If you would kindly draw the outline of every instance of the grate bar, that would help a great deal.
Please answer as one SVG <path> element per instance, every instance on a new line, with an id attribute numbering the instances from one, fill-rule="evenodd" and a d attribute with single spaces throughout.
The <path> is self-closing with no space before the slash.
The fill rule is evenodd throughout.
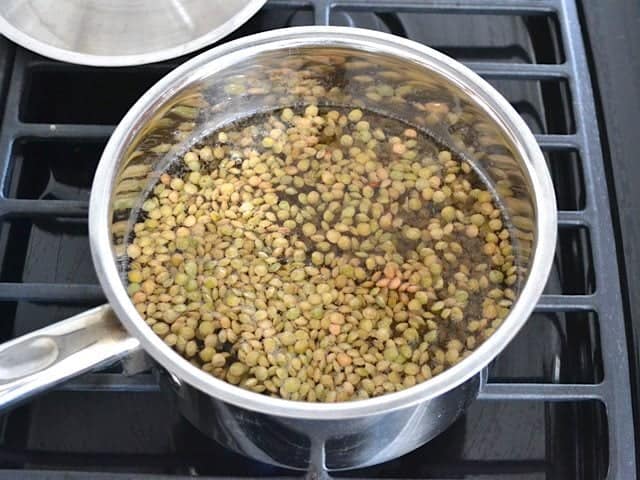
<path id="1" fill-rule="evenodd" d="M 61 62 L 56 60 L 40 56 L 30 51 L 22 50 L 21 52 L 24 62 L 28 64 L 28 69 L 51 72 L 77 72 L 79 68 L 86 70 L 100 71 L 102 67 L 90 67 L 92 66 L 80 67 L 75 64 Z M 157 63 L 145 64 L 145 71 L 160 74 L 167 73 L 173 68 L 179 66 L 182 62 L 171 59 Z M 135 73 L 140 70 L 138 66 L 126 66 L 124 67 L 118 67 L 118 71 L 122 73 Z"/>
<path id="2" fill-rule="evenodd" d="M 597 399 L 602 399 L 602 384 L 577 384 L 513 383 L 487 383 L 482 386 L 478 399 L 483 400 L 532 400 L 555 401 L 571 401 Z M 139 374 L 132 377 L 117 373 L 92 373 L 78 378 L 59 386 L 57 390 L 80 392 L 134 392 L 151 393 L 161 391 L 154 376 L 149 373 Z"/>
<path id="3" fill-rule="evenodd" d="M 301 9 L 313 7 L 314 3 L 314 0 L 268 0 L 264 8 L 270 9 L 272 8 L 276 8 Z"/>
<path id="4" fill-rule="evenodd" d="M 25 137 L 54 138 L 79 138 L 93 140 L 93 139 L 102 140 L 107 140 L 113 132 L 116 126 L 110 125 L 72 124 L 25 123 L 18 122 L 13 128 L 14 132 L 14 138 Z"/>
<path id="5" fill-rule="evenodd" d="M 569 73 L 566 64 L 532 64 L 492 62 L 464 62 L 465 65 L 470 68 L 483 77 L 501 79 L 532 80 L 545 80 L 566 79 Z"/>
<path id="6" fill-rule="evenodd" d="M 587 210 L 570 211 L 562 210 L 558 212 L 558 225 L 561 227 L 574 227 L 585 226 L 589 224 L 589 216 Z"/>
<path id="7" fill-rule="evenodd" d="M 315 25 L 329 25 L 330 23 L 331 10 L 332 4 L 332 0 L 316 0 L 313 2 L 314 6 L 314 13 Z"/>
<path id="8" fill-rule="evenodd" d="M 629 360 L 626 347 L 624 313 L 622 305 L 620 277 L 616 260 L 615 241 L 612 225 L 610 202 L 606 185 L 606 178 L 595 105 L 583 35 L 581 30 L 579 14 L 574 0 L 558 0 L 558 20 L 567 63 L 571 65 L 572 73 L 569 83 L 581 157 L 586 160 L 582 164 L 588 205 L 596 212 L 590 231 L 592 243 L 593 269 L 598 290 L 598 312 L 600 320 L 600 337 L 603 366 L 609 388 L 603 390 L 603 400 L 606 404 L 608 421 L 609 479 L 625 479 L 635 477 L 636 471 L 635 444 L 629 375 Z"/>
<path id="9" fill-rule="evenodd" d="M 422 477 L 408 478 L 404 477 L 402 480 L 418 480 L 427 478 L 431 480 L 438 480 L 454 478 L 467 478 L 467 476 L 474 478 L 489 476 L 487 478 L 501 478 L 505 475 L 510 476 L 505 478 L 513 478 L 514 475 L 518 477 L 523 474 L 542 473 L 546 473 L 550 471 L 552 466 L 549 461 L 542 459 L 497 460 L 467 460 L 461 459 L 453 463 L 437 463 L 429 464 L 425 469 L 421 471 Z M 370 480 L 365 477 L 347 477 L 351 480 Z M 385 477 L 385 480 L 401 480 L 397 478 Z"/>
<path id="10" fill-rule="evenodd" d="M 154 376 L 149 373 L 145 373 L 129 376 L 117 373 L 92 373 L 77 378 L 58 387 L 58 390 L 64 391 L 87 392 L 156 392 L 160 391 L 159 386 Z"/>
<path id="11" fill-rule="evenodd" d="M 0 471 L 0 480 L 134 480 L 176 480 L 192 480 L 196 477 L 192 475 L 147 473 L 136 473 L 134 478 L 130 473 L 118 473 L 114 472 L 106 473 L 91 471 L 28 470 L 8 469 Z M 250 480 L 253 478 L 257 480 L 258 477 L 247 477 L 249 476 L 238 477 L 204 476 L 198 475 L 201 480 L 215 479 L 220 480 Z M 277 477 L 269 476 L 268 480 L 303 480 L 304 476 L 279 476 Z"/>
<path id="12" fill-rule="evenodd" d="M 40 200 L 18 199 L 4 199 L 0 201 L 0 218 L 42 217 L 44 216 L 49 217 L 86 218 L 88 214 L 88 201 L 82 201 L 62 200 L 48 201 L 44 202 Z"/>
<path id="13" fill-rule="evenodd" d="M 486 383 L 481 389 L 478 399 L 483 400 L 525 400 L 548 401 L 577 401 L 598 399 L 602 399 L 602 389 L 601 384 L 596 385 L 586 384 L 555 384 L 543 383 L 539 384 L 527 383 Z"/>
<path id="14" fill-rule="evenodd" d="M 581 144 L 581 139 L 573 134 L 564 135 L 562 134 L 536 134 L 535 137 L 540 147 L 544 150 L 556 150 L 577 149 Z"/>
<path id="15" fill-rule="evenodd" d="M 41 283 L 14 283 L 2 282 L 0 285 L 0 301 L 22 301 L 64 303 L 80 303 L 85 304 L 102 302 L 106 301 L 103 291 L 99 285 L 69 284 Z"/>
<path id="16" fill-rule="evenodd" d="M 427 1 L 421 0 L 334 0 L 330 2 L 333 8 L 338 9 L 348 8 L 350 10 L 364 10 L 380 12 L 386 11 L 412 13 L 410 12 L 427 13 L 431 12 L 463 14 L 467 13 L 484 14 L 503 14 L 508 15 L 519 14 L 523 15 L 532 14 L 542 14 L 554 11 L 556 2 L 545 0 L 536 1 L 528 0 L 476 0 L 464 3 L 457 0 L 431 0 Z M 326 0 L 320 0 L 323 4 Z M 285 0 L 279 3 L 287 3 Z"/>
<path id="17" fill-rule="evenodd" d="M 541 297 L 535 308 L 535 311 L 543 313 L 548 312 L 589 312 L 595 310 L 596 298 L 594 295 L 568 295 L 546 294 L 541 296 Z"/>

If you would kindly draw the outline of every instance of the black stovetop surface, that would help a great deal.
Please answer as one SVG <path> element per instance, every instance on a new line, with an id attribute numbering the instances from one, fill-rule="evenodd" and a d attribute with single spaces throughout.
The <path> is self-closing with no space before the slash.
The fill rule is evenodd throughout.
<path id="1" fill-rule="evenodd" d="M 554 267 L 542 301 L 525 328 L 489 368 L 489 388 L 450 429 L 415 452 L 383 465 L 334 476 L 366 478 L 449 478 L 574 479 L 629 478 L 635 475 L 632 415 L 625 336 L 625 313 L 629 315 L 628 299 L 621 291 L 617 261 L 625 258 L 614 240 L 616 204 L 610 205 L 603 173 L 611 158 L 602 154 L 596 110 L 602 103 L 592 97 L 588 65 L 577 19 L 584 19 L 571 0 L 458 2 L 454 1 L 341 1 L 331 10 L 330 23 L 384 30 L 422 42 L 471 65 L 495 85 L 517 109 L 539 139 L 552 171 L 560 213 L 559 241 Z M 6 340 L 52 323 L 104 301 L 91 262 L 87 234 L 86 208 L 92 179 L 103 146 L 116 123 L 140 94 L 184 59 L 147 66 L 116 69 L 97 69 L 63 64 L 37 56 L 0 38 L 0 109 L 4 114 L 0 132 L 0 340 Z M 35 399 L 0 418 L 0 478 L 86 478 L 283 477 L 302 475 L 248 460 L 217 445 L 179 417 L 147 373 L 125 378 L 117 367 L 81 378 Z M 330 2 L 274 0 L 231 37 L 281 27 L 325 21 Z"/>

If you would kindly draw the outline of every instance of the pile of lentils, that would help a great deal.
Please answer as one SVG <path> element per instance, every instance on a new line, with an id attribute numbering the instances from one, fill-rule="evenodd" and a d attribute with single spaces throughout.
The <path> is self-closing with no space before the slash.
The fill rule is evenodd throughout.
<path id="1" fill-rule="evenodd" d="M 331 402 L 364 399 L 405 389 L 425 381 L 464 359 L 502 323 L 516 297 L 517 274 L 509 231 L 492 194 L 470 165 L 423 133 L 398 120 L 360 109 L 331 109 L 312 105 L 299 109 L 286 109 L 254 116 L 215 132 L 174 162 L 159 180 L 143 203 L 128 246 L 128 292 L 137 309 L 156 334 L 195 366 L 223 380 L 251 391 L 293 400 Z"/>

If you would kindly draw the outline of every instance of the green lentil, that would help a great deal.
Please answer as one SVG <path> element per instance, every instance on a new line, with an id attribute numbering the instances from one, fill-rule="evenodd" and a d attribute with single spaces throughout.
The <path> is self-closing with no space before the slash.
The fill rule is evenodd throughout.
<path id="1" fill-rule="evenodd" d="M 169 168 L 143 203 L 128 247 L 128 294 L 154 332 L 193 364 L 218 377 L 252 391 L 296 400 L 339 401 L 370 397 L 407 388 L 428 379 L 464 358 L 502 323 L 517 295 L 510 286 L 517 284 L 520 271 L 507 225 L 491 193 L 466 162 L 444 150 L 418 129 L 360 108 L 331 110 L 311 104 L 301 109 L 286 109 L 227 126 L 179 159 L 176 169 Z M 381 76 L 385 85 L 360 76 L 359 82 L 370 85 L 367 97 L 380 102 L 397 101 L 411 92 L 413 87 L 394 85 L 392 76 Z M 249 94 L 254 88 L 237 81 L 226 89 L 231 96 Z M 431 102 L 425 105 L 427 116 L 450 112 L 447 104 Z M 518 225 L 530 232 L 528 217 L 518 215 Z M 324 89 L 312 91 L 314 97 L 322 96 Z"/>

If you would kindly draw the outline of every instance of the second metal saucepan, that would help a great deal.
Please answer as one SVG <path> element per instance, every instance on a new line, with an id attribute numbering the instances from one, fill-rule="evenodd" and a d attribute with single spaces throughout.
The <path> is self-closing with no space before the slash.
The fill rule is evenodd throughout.
<path id="1" fill-rule="evenodd" d="M 228 43 L 194 58 L 162 79 L 133 106 L 112 136 L 104 152 L 95 177 L 90 202 L 89 225 L 93 264 L 110 303 L 0 346 L 0 407 L 5 407 L 81 373 L 143 349 L 156 363 L 164 387 L 182 413 L 204 431 L 230 448 L 258 460 L 297 469 L 314 468 L 340 470 L 379 463 L 411 451 L 444 430 L 479 393 L 481 369 L 497 356 L 526 322 L 543 289 L 552 263 L 556 234 L 556 211 L 554 194 L 544 158 L 530 131 L 516 112 L 492 87 L 462 65 L 425 46 L 390 35 L 355 28 L 303 27 L 268 32 Z M 247 391 L 218 379 L 189 363 L 157 337 L 137 312 L 125 291 L 126 247 L 136 206 L 175 152 L 183 151 L 220 126 L 258 111 L 306 103 L 299 85 L 319 85 L 326 91 L 335 85 L 365 102 L 361 106 L 429 128 L 438 140 L 469 156 L 497 193 L 510 191 L 502 197 L 504 212 L 513 222 L 517 260 L 525 271 L 516 303 L 500 328 L 466 359 L 424 383 L 396 393 L 365 400 L 328 404 L 287 401 Z M 458 115 L 453 129 L 445 116 L 439 123 L 427 118 L 422 105 L 430 101 L 445 103 Z M 365 94 L 368 87 L 384 81 L 409 94 L 406 99 L 387 99 Z"/>
<path id="2" fill-rule="evenodd" d="M 0 10 L 0 32 L 19 45 L 50 58 L 78 64 L 110 67 L 146 64 L 185 55 L 213 43 L 229 34 L 247 21 L 265 4 L 266 0 L 62 0 L 53 1 L 32 0 L 3 0 Z"/>

